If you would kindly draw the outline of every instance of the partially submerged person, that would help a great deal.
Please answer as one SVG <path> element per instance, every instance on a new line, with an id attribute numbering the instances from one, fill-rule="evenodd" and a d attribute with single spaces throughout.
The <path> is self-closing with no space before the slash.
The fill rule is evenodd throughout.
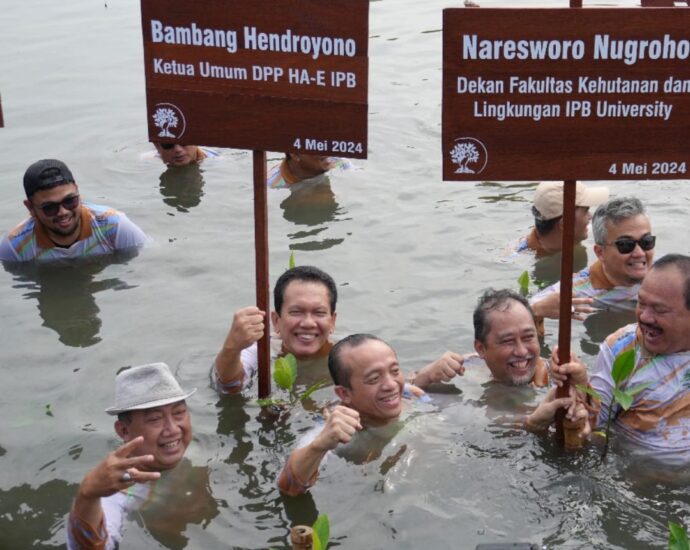
<path id="1" fill-rule="evenodd" d="M 637 198 L 625 197 L 611 200 L 598 207 L 594 214 L 592 224 L 595 242 L 594 249 L 597 259 L 593 264 L 573 276 L 573 315 L 580 320 L 583 314 L 591 313 L 599 309 L 610 310 L 633 311 L 637 302 L 637 295 L 642 281 L 652 264 L 656 239 L 651 232 L 651 226 L 642 204 Z M 556 283 L 534 295 L 530 300 L 533 311 L 538 318 L 558 318 L 560 303 L 560 283 Z"/>
<path id="2" fill-rule="evenodd" d="M 397 431 L 397 423 L 403 411 L 403 399 L 428 399 L 422 390 L 406 383 L 396 354 L 390 346 L 375 336 L 367 334 L 353 334 L 338 342 L 330 351 L 328 365 L 335 386 L 334 391 L 341 403 L 331 410 L 324 409 L 325 423 L 322 428 L 316 428 L 301 442 L 301 446 L 290 454 L 278 479 L 278 487 L 282 493 L 293 495 L 304 493 L 315 483 L 323 460 L 331 450 L 340 455 L 347 455 L 349 450 L 364 438 L 369 458 L 379 451 Z"/>
<path id="3" fill-rule="evenodd" d="M 657 261 L 641 283 L 636 311 L 637 323 L 623 327 L 608 337 L 601 347 L 591 374 L 591 386 L 604 398 L 593 421 L 593 426 L 604 426 L 612 413 L 613 428 L 628 441 L 655 457 L 671 462 L 687 463 L 690 458 L 690 360 L 690 256 L 670 253 Z M 626 412 L 618 404 L 612 412 L 608 408 L 615 385 L 611 374 L 615 360 L 628 350 L 634 350 L 634 369 L 623 385 L 624 390 L 645 384 L 649 385 L 634 396 L 631 406 Z"/>
<path id="4" fill-rule="evenodd" d="M 277 281 L 274 288 L 274 311 L 270 313 L 273 327 L 281 342 L 281 354 L 292 353 L 299 361 L 324 360 L 331 348 L 330 336 L 335 329 L 336 319 L 337 288 L 331 276 L 314 266 L 298 266 L 284 272 Z M 258 363 L 256 342 L 262 337 L 265 329 L 265 314 L 253 305 L 241 309 L 235 313 L 231 327 L 212 368 L 212 378 L 219 393 L 231 394 L 238 393 L 249 385 L 257 369 Z"/>
<path id="5" fill-rule="evenodd" d="M 43 159 L 32 164 L 25 173 L 23 183 L 26 196 L 25 205 L 30 214 L 29 218 L 8 232 L 0 242 L 0 260 L 13 262 L 38 261 L 49 261 L 78 258 L 108 254 L 117 250 L 130 249 L 142 246 L 147 240 L 145 233 L 123 213 L 109 207 L 82 202 L 77 184 L 71 172 L 63 162 L 53 159 Z"/>
<path id="6" fill-rule="evenodd" d="M 67 529 L 67 543 L 70 550 L 116 548 L 120 542 L 124 520 L 129 512 L 137 509 L 148 501 L 165 476 L 174 476 L 173 470 L 179 465 L 192 438 L 192 427 L 186 401 L 196 390 L 184 391 L 166 365 L 160 362 L 126 369 L 116 376 L 115 405 L 105 410 L 109 415 L 118 415 L 114 426 L 116 433 L 125 443 L 109 454 L 93 469 L 86 474 L 80 485 L 70 513 Z M 167 502 L 167 506 L 174 515 L 181 504 L 184 509 L 194 508 L 197 503 L 186 503 L 183 494 L 179 494 L 177 502 Z M 177 484 L 177 490 L 185 490 Z"/>
<path id="7" fill-rule="evenodd" d="M 211 149 L 194 145 L 186 145 L 174 143 L 167 143 L 153 142 L 154 145 L 162 161 L 170 167 L 180 167 L 192 164 L 199 163 L 208 157 L 214 157 L 219 154 Z"/>
<path id="8" fill-rule="evenodd" d="M 537 258 L 556 254 L 562 250 L 563 232 L 564 225 L 563 218 L 563 182 L 540 182 L 536 189 L 533 202 L 532 211 L 534 218 L 534 225 L 530 233 L 519 241 L 515 249 L 518 253 L 529 251 L 534 252 Z M 581 182 L 577 182 L 575 203 L 576 207 L 574 225 L 574 242 L 578 243 L 586 239 L 588 235 L 588 225 L 590 218 L 589 209 L 606 201 L 609 194 L 608 188 L 602 187 L 587 187 Z"/>
<path id="9" fill-rule="evenodd" d="M 315 155 L 299 153 L 286 153 L 285 157 L 280 164 L 273 167 L 269 172 L 267 178 L 267 185 L 271 188 L 278 188 L 289 187 L 300 182 L 314 179 L 325 174 L 329 171 L 335 169 L 346 170 L 351 168 L 352 164 L 348 159 L 319 155 Z"/>

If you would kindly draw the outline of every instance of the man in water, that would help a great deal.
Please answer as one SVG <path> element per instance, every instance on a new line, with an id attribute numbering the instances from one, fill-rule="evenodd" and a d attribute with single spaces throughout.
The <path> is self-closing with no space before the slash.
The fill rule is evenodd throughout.
<path id="1" fill-rule="evenodd" d="M 271 169 L 267 177 L 267 185 L 271 188 L 278 188 L 287 187 L 306 180 L 310 180 L 321 176 L 330 170 L 337 168 L 342 170 L 346 170 L 352 167 L 350 160 L 333 157 L 318 155 L 313 155 L 298 153 L 286 153 L 285 157 L 280 164 Z"/>
<path id="2" fill-rule="evenodd" d="M 519 241 L 515 250 L 517 252 L 533 251 L 538 259 L 561 251 L 563 235 L 563 182 L 540 182 L 536 189 L 532 209 L 534 220 L 534 226 L 529 234 Z M 608 199 L 609 190 L 604 187 L 595 187 L 589 188 L 580 182 L 576 183 L 576 207 L 574 227 L 574 242 L 579 243 L 588 237 L 588 224 L 590 219 L 589 208 L 599 205 Z"/>
<path id="3" fill-rule="evenodd" d="M 108 254 L 118 250 L 139 247 L 148 239 L 141 229 L 128 219 L 126 215 L 112 208 L 82 203 L 78 187 L 71 172 L 63 162 L 53 159 L 45 159 L 33 163 L 26 171 L 23 182 L 26 198 L 24 203 L 30 214 L 29 218 L 8 232 L 0 242 L 0 260 L 18 262 L 34 260 L 41 261 L 50 261 Z"/>
<path id="4" fill-rule="evenodd" d="M 622 328 L 611 335 L 602 343 L 591 376 L 591 385 L 603 398 L 597 415 L 592 418 L 593 427 L 605 425 L 611 414 L 614 428 L 627 439 L 659 458 L 686 462 L 690 457 L 690 440 L 687 435 L 690 430 L 690 257 L 678 254 L 669 254 L 657 261 L 646 276 L 640 288 L 636 311 L 637 323 Z M 612 376 L 613 363 L 627 350 L 634 350 L 634 369 L 622 388 L 628 389 L 647 384 L 636 396 L 626 412 L 618 404 L 612 412 L 608 407 L 615 386 Z"/>
<path id="5" fill-rule="evenodd" d="M 594 249 L 597 259 L 593 264 L 573 276 L 573 315 L 580 320 L 583 314 L 591 313 L 599 309 L 622 311 L 634 311 L 641 282 L 652 264 L 656 239 L 651 230 L 650 222 L 640 201 L 632 196 L 617 199 L 613 199 L 598 207 L 593 217 L 592 224 L 595 242 Z M 556 283 L 541 291 L 531 298 L 530 302 L 535 315 L 538 319 L 559 317 L 560 295 L 560 284 Z"/>
<path id="6" fill-rule="evenodd" d="M 306 492 L 317 480 L 320 466 L 328 453 L 333 452 L 340 455 L 349 455 L 358 442 L 364 439 L 370 456 L 380 449 L 375 448 L 386 443 L 396 432 L 396 428 L 404 407 L 403 400 L 430 401 L 429 397 L 420 388 L 405 382 L 396 353 L 388 344 L 373 335 L 365 334 L 354 334 L 343 339 L 334 346 L 329 355 L 329 370 L 335 386 L 334 391 L 341 402 L 331 411 L 324 409 L 324 425 L 309 432 L 302 440 L 299 447 L 290 454 L 279 476 L 277 483 L 281 492 L 293 496 Z M 568 408 L 568 416 L 576 415 L 573 398 L 557 399 L 551 396 L 524 420 L 527 428 L 535 430 L 552 420 L 557 409 L 563 407 Z M 577 413 L 587 415 L 582 406 Z M 370 444 L 379 439 L 377 446 Z"/>
<path id="7" fill-rule="evenodd" d="M 212 150 L 194 145 L 185 145 L 169 143 L 162 143 L 154 142 L 154 145 L 162 161 L 167 165 L 171 167 L 179 167 L 188 165 L 194 163 L 199 163 L 209 156 L 218 156 L 218 154 Z"/>
<path id="8" fill-rule="evenodd" d="M 109 414 L 118 416 L 113 428 L 125 443 L 110 454 L 84 477 L 81 483 L 69 517 L 67 535 L 68 549 L 114 548 L 120 543 L 122 523 L 128 513 L 142 505 L 153 491 L 154 482 L 178 466 L 192 438 L 191 420 L 185 400 L 195 392 L 183 390 L 166 365 L 161 362 L 131 368 L 120 372 L 116 378 L 115 405 L 105 410 Z"/>

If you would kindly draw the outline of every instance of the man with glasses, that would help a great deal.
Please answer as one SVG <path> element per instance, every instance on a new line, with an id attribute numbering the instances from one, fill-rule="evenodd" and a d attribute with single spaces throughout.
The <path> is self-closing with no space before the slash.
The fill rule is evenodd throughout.
<path id="1" fill-rule="evenodd" d="M 108 207 L 82 203 L 77 185 L 71 172 L 63 162 L 53 159 L 43 159 L 32 164 L 25 173 L 23 182 L 26 195 L 25 205 L 31 216 L 6 234 L 0 242 L 0 260 L 13 262 L 38 261 L 50 261 L 108 254 L 116 250 L 140 247 L 148 239 L 141 229 L 128 219 L 125 214 Z"/>
<path id="2" fill-rule="evenodd" d="M 153 143 L 162 161 L 167 165 L 171 167 L 180 167 L 195 163 L 199 163 L 206 158 L 218 156 L 218 153 L 210 149 L 204 148 L 194 145 L 185 145 L 170 143 Z"/>
<path id="3" fill-rule="evenodd" d="M 598 207 L 593 217 L 592 224 L 595 242 L 594 249 L 597 259 L 595 263 L 573 276 L 573 317 L 582 320 L 584 315 L 598 310 L 635 311 L 640 284 L 652 265 L 656 238 L 652 235 L 650 222 L 640 201 L 632 196 L 610 200 Z M 536 317 L 557 319 L 559 315 L 560 285 L 556 283 L 536 294 L 530 301 Z"/>

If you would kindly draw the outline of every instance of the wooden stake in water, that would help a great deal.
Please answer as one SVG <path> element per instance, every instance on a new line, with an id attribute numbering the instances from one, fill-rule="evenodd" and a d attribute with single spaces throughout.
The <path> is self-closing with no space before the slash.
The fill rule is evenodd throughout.
<path id="1" fill-rule="evenodd" d="M 271 393 L 270 370 L 270 318 L 268 248 L 268 230 L 266 168 L 266 156 L 265 151 L 253 151 L 254 205 L 256 283 L 256 295 L 257 307 L 262 311 L 266 312 L 264 336 L 258 341 L 258 388 L 259 398 L 267 398 Z"/>
<path id="2" fill-rule="evenodd" d="M 296 525 L 291 530 L 291 541 L 293 550 L 311 550 L 313 543 L 313 530 L 311 527 L 303 525 Z"/>

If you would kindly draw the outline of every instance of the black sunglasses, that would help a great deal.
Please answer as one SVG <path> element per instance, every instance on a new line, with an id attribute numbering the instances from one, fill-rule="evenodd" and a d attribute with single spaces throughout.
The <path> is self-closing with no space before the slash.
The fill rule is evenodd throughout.
<path id="1" fill-rule="evenodd" d="M 159 143 L 160 147 L 165 150 L 170 150 L 176 146 L 178 144 L 172 143 Z M 181 147 L 185 147 L 185 145 L 180 144 Z"/>
<path id="2" fill-rule="evenodd" d="M 646 234 L 638 240 L 627 237 L 617 239 L 613 244 L 614 244 L 620 254 L 631 254 L 638 244 L 643 251 L 647 251 L 651 250 L 655 247 L 656 237 L 650 234 Z"/>
<path id="3" fill-rule="evenodd" d="M 74 195 L 69 195 L 59 202 L 47 202 L 39 206 L 38 206 L 46 216 L 52 217 L 57 215 L 61 207 L 71 211 L 78 207 L 80 200 L 79 194 L 72 194 Z"/>

